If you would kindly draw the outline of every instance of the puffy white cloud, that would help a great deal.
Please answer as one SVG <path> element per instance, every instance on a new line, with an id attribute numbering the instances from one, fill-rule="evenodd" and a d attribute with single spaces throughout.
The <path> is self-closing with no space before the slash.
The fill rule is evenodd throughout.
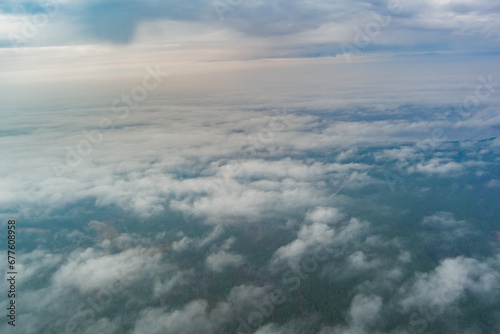
<path id="1" fill-rule="evenodd" d="M 308 251 L 313 247 L 319 247 L 324 245 L 328 245 L 333 241 L 333 237 L 335 233 L 335 230 L 326 224 L 318 222 L 302 226 L 302 227 L 298 234 L 297 239 L 286 245 L 279 248 L 273 256 L 273 262 L 287 261 L 294 264 L 297 261 Z"/>
<path id="2" fill-rule="evenodd" d="M 67 260 L 54 274 L 52 278 L 54 285 L 60 288 L 67 287 L 74 287 L 84 292 L 102 288 L 107 286 L 112 287 L 119 286 L 124 287 L 140 278 L 146 277 L 151 273 L 158 272 L 161 253 L 157 250 L 138 247 L 136 248 L 131 248 L 116 254 L 106 254 L 98 251 L 92 248 L 85 249 L 82 253 L 78 250 L 72 253 Z"/>
<path id="3" fill-rule="evenodd" d="M 22 261 L 16 265 L 18 271 L 23 273 L 21 281 L 26 282 L 37 278 L 46 273 L 47 271 L 52 270 L 58 266 L 63 260 L 63 256 L 58 254 L 52 254 L 46 250 L 42 249 L 37 249 L 27 254 L 23 254 Z"/>
<path id="4" fill-rule="evenodd" d="M 421 223 L 425 226 L 440 228 L 458 228 L 463 227 L 468 224 L 463 220 L 458 221 L 454 219 L 453 213 L 448 212 L 439 212 L 431 216 L 426 216 Z"/>
<path id="5" fill-rule="evenodd" d="M 362 251 L 357 251 L 349 256 L 348 258 L 348 262 L 352 269 L 355 270 L 365 270 L 375 268 L 380 265 L 380 261 L 376 259 L 369 261 L 366 256 Z"/>
<path id="6" fill-rule="evenodd" d="M 457 303 L 459 299 L 465 297 L 466 291 L 483 300 L 494 300 L 498 294 L 498 289 L 500 282 L 500 272 L 488 262 L 482 262 L 475 259 L 460 256 L 455 258 L 449 258 L 442 261 L 432 272 L 417 274 L 414 282 L 407 291 L 401 291 L 406 294 L 400 304 L 406 308 L 414 306 L 427 306 L 438 307 L 441 309 Z"/>
<path id="7" fill-rule="evenodd" d="M 23 261 L 17 265 L 18 271 L 23 269 L 23 274 L 17 281 L 18 287 L 24 292 L 16 295 L 16 303 L 23 305 L 23 313 L 28 318 L 23 322 L 15 325 L 25 333 L 37 333 L 42 327 L 54 331 L 71 333 L 75 330 L 85 333 L 100 331 L 110 333 L 119 333 L 123 328 L 123 321 L 120 314 L 115 314 L 109 318 L 104 314 L 104 310 L 114 306 L 121 299 L 125 298 L 127 305 L 121 305 L 127 310 L 132 301 L 142 301 L 151 297 L 137 295 L 134 289 L 143 289 L 143 283 L 162 276 L 164 281 L 172 272 L 170 264 L 159 265 L 159 250 L 138 247 L 129 249 L 114 254 L 92 248 L 83 250 L 78 248 L 66 256 L 51 253 L 47 250 L 40 248 L 22 256 Z M 6 306 L 6 300 L 1 307 Z M 0 286 L 6 288 L 2 282 Z"/>
<path id="8" fill-rule="evenodd" d="M 215 253 L 210 254 L 206 259 L 206 264 L 209 269 L 216 272 L 220 272 L 229 267 L 237 267 L 242 265 L 244 261 L 244 257 L 238 254 L 233 254 L 222 250 Z"/>
<path id="9" fill-rule="evenodd" d="M 271 262 L 271 266 L 277 265 L 283 262 L 295 266 L 302 257 L 319 249 L 326 248 L 330 249 L 331 247 L 338 248 L 357 240 L 361 234 L 368 232 L 368 223 L 362 222 L 355 218 L 351 218 L 340 223 L 340 220 L 344 217 L 334 208 L 330 208 L 318 207 L 306 215 L 307 219 L 301 226 L 297 234 L 297 238 L 291 242 L 277 249 L 273 255 Z M 311 217 L 325 218 L 323 222 L 311 221 Z M 332 222 L 336 225 L 331 226 Z"/>
<path id="10" fill-rule="evenodd" d="M 353 299 L 350 307 L 349 314 L 351 320 L 354 326 L 364 327 L 373 324 L 377 319 L 382 308 L 383 302 L 381 296 L 372 296 L 356 295 Z"/>
<path id="11" fill-rule="evenodd" d="M 429 174 L 438 174 L 442 176 L 455 176 L 462 171 L 463 171 L 464 167 L 460 164 L 456 162 L 451 161 L 447 161 L 438 158 L 434 158 L 429 161 L 422 163 L 417 164 L 414 168 L 416 171 Z"/>
<path id="12" fill-rule="evenodd" d="M 194 301 L 185 306 L 183 309 L 174 311 L 170 313 L 166 313 L 160 308 L 154 308 L 143 310 L 140 314 L 132 333 L 137 334 L 149 334 L 164 333 L 168 330 L 169 333 L 203 333 L 201 332 L 211 333 L 213 329 L 206 311 L 207 305 L 205 301 L 199 300 L 201 301 Z"/>
<path id="13" fill-rule="evenodd" d="M 313 210 L 306 213 L 305 220 L 311 222 L 316 222 L 326 224 L 332 224 L 341 221 L 344 217 L 337 208 L 329 207 L 318 207 Z"/>
<path id="14" fill-rule="evenodd" d="M 178 309 L 168 312 L 161 308 L 147 308 L 141 311 L 135 324 L 133 333 L 164 333 L 167 329 L 169 333 L 219 333 L 229 326 L 238 326 L 242 325 L 242 319 L 247 318 L 250 313 L 256 311 L 262 300 L 266 299 L 269 291 L 266 287 L 259 287 L 248 285 L 233 286 L 225 299 L 216 303 L 213 307 L 209 307 L 210 301 L 202 299 L 192 301 L 183 306 Z"/>

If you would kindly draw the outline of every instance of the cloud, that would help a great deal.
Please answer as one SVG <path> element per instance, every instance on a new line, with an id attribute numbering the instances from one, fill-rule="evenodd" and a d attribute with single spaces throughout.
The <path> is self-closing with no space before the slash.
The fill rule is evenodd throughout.
<path id="1" fill-rule="evenodd" d="M 382 1 L 315 1 L 281 0 L 270 3 L 263 1 L 243 1 L 239 3 L 222 3 L 222 9 L 217 10 L 214 2 L 198 0 L 187 3 L 177 0 L 171 0 L 160 2 L 155 0 L 131 1 L 104 0 L 94 1 L 73 0 L 64 4 L 48 24 L 40 27 L 39 42 L 43 45 L 64 45 L 106 43 L 133 44 L 147 41 L 155 44 L 178 38 L 182 30 L 182 40 L 193 40 L 186 27 L 199 27 L 200 32 L 210 31 L 211 37 L 225 35 L 224 45 L 243 46 L 246 54 L 255 53 L 251 46 L 257 46 L 262 57 L 312 57 L 341 55 L 340 43 L 349 43 L 362 52 L 368 51 L 391 52 L 405 50 L 431 51 L 464 50 L 464 43 L 472 43 L 478 52 L 498 51 L 493 42 L 498 38 L 498 10 L 493 1 L 483 1 L 474 3 L 453 1 L 448 3 L 425 1 L 417 4 L 404 0 L 388 2 Z M 41 6 L 33 1 L 27 1 L 13 9 L 13 2 L 4 3 L 0 8 L 10 17 L 14 18 L 14 31 L 19 32 L 23 15 L 45 14 Z M 6 45 L 10 44 L 6 36 L 0 36 Z M 201 39 L 200 47 L 210 43 Z M 171 29 L 163 29 L 161 25 L 168 25 Z M 356 41 L 364 42 L 356 46 Z"/>
<path id="2" fill-rule="evenodd" d="M 36 279 L 40 279 L 44 276 L 49 272 L 58 266 L 63 260 L 62 255 L 52 254 L 46 250 L 42 249 L 37 249 L 32 252 L 23 255 L 23 261 L 17 264 L 18 271 L 23 273 L 23 281 L 28 282 Z"/>
<path id="3" fill-rule="evenodd" d="M 496 179 L 492 179 L 494 180 L 490 180 L 487 184 L 487 187 L 494 188 L 499 188 L 500 186 L 500 180 Z"/>
<path id="4" fill-rule="evenodd" d="M 216 272 L 222 272 L 225 268 L 232 267 L 237 267 L 242 265 L 244 261 L 244 257 L 240 255 L 236 254 L 229 253 L 224 251 L 219 251 L 219 252 L 211 254 L 206 258 L 206 264 L 209 269 Z"/>
<path id="5" fill-rule="evenodd" d="M 254 334 L 287 334 L 285 333 L 298 334 L 313 331 L 318 325 L 320 321 L 319 317 L 312 315 L 313 316 L 304 317 L 293 319 L 284 324 L 280 325 L 273 323 L 260 327 Z"/>
<path id="6" fill-rule="evenodd" d="M 181 272 L 176 272 L 171 278 L 161 279 L 157 276 L 154 280 L 153 294 L 153 298 L 158 298 L 167 296 L 174 288 L 185 285 L 191 273 Z"/>
<path id="7" fill-rule="evenodd" d="M 273 262 L 287 261 L 294 264 L 297 261 L 308 251 L 313 247 L 319 247 L 323 245 L 328 245 L 333 241 L 333 237 L 335 233 L 334 229 L 323 223 L 313 223 L 302 226 L 299 232 L 297 238 L 292 242 L 278 249 L 273 256 Z"/>
<path id="8" fill-rule="evenodd" d="M 104 254 L 92 248 L 89 248 L 82 252 L 77 251 L 71 254 L 67 261 L 55 272 L 52 279 L 54 284 L 60 288 L 67 287 L 73 287 L 85 292 L 103 288 L 103 287 L 117 285 L 126 286 L 144 276 L 149 272 L 156 272 L 158 269 L 158 262 L 160 259 L 160 252 L 156 250 L 151 250 L 139 247 L 129 249 L 117 254 Z"/>
<path id="9" fill-rule="evenodd" d="M 172 208 L 197 216 L 209 216 L 212 223 L 222 223 L 226 220 L 231 220 L 231 216 L 238 217 L 244 217 L 252 222 L 257 217 L 269 212 L 293 210 L 293 207 L 301 207 L 319 201 L 318 188 L 324 186 L 323 178 L 334 172 L 336 178 L 345 177 L 352 188 L 363 184 L 370 183 L 371 179 L 364 174 L 357 174 L 355 170 L 368 168 L 361 164 L 319 164 L 309 165 L 301 161 L 293 161 L 289 159 L 279 161 L 270 162 L 258 160 L 250 160 L 239 162 L 232 162 L 220 167 L 212 166 L 208 171 L 215 169 L 217 175 L 213 178 L 198 178 L 195 183 L 190 181 L 180 184 L 186 188 L 182 191 L 205 191 L 209 195 L 192 199 L 188 197 L 183 201 L 174 200 L 170 203 Z"/>
<path id="10" fill-rule="evenodd" d="M 200 333 L 204 331 L 207 333 L 211 333 L 213 329 L 206 312 L 207 302 L 201 301 L 194 301 L 185 306 L 183 309 L 174 311 L 170 313 L 165 313 L 162 309 L 156 308 L 146 309 L 141 312 L 132 333 L 137 334 L 149 334 L 164 333 L 167 328 L 170 333 Z"/>
<path id="11" fill-rule="evenodd" d="M 274 253 L 270 263 L 272 267 L 285 263 L 292 266 L 296 266 L 298 261 L 306 255 L 323 248 L 327 248 L 333 251 L 331 248 L 339 249 L 348 244 L 358 239 L 363 234 L 368 232 L 368 223 L 362 222 L 355 218 L 346 219 L 339 223 L 344 217 L 334 208 L 330 208 L 318 207 L 306 214 L 306 221 L 300 227 L 295 240 L 277 249 Z M 321 218 L 326 218 L 323 222 L 311 221 L 312 217 Z M 336 225 L 331 226 L 332 222 Z"/>
<path id="12" fill-rule="evenodd" d="M 211 306 L 209 301 L 201 299 L 191 301 L 175 310 L 168 312 L 161 308 L 146 308 L 141 311 L 135 324 L 133 333 L 164 333 L 166 329 L 171 333 L 220 333 L 229 328 L 242 325 L 242 319 L 248 317 L 250 313 L 254 312 L 263 299 L 267 298 L 268 289 L 265 287 L 259 287 L 248 285 L 241 285 L 232 287 L 225 299 L 218 302 Z"/>
<path id="13" fill-rule="evenodd" d="M 11 2 L 4 4 L 0 8 L 8 13 L 23 14 L 27 17 L 38 15 L 50 15 L 49 23 L 57 23 L 63 21 L 65 27 L 77 26 L 71 30 L 77 33 L 78 42 L 95 40 L 122 44 L 131 42 L 140 23 L 155 20 L 166 19 L 191 22 L 202 19 L 207 10 L 211 8 L 207 2 L 198 0 L 187 3 L 174 0 L 169 0 L 161 2 L 154 0 L 145 0 L 138 2 L 131 1 L 101 0 L 84 1 L 78 0 L 65 1 L 61 0 L 55 0 L 39 4 L 33 1 L 27 1 L 13 9 Z M 67 39 L 65 43 L 72 43 Z"/>
<path id="14" fill-rule="evenodd" d="M 313 210 L 306 213 L 305 221 L 322 223 L 325 224 L 332 224 L 341 221 L 344 217 L 337 208 L 327 207 L 318 207 Z"/>
<path id="15" fill-rule="evenodd" d="M 376 295 L 368 295 L 357 294 L 352 300 L 349 310 L 347 322 L 348 320 L 349 326 L 347 327 L 342 327 L 340 326 L 332 328 L 325 327 L 319 334 L 358 334 L 371 333 L 370 327 L 379 319 L 383 304 L 383 301 L 381 297 Z"/>
<path id="16" fill-rule="evenodd" d="M 349 313 L 350 319 L 354 326 L 362 327 L 372 325 L 377 319 L 382 308 L 383 301 L 381 297 L 377 296 L 372 296 L 356 295 L 353 299 L 351 304 Z"/>
<path id="17" fill-rule="evenodd" d="M 62 119 L 59 115 L 62 111 L 42 102 L 43 107 L 53 111 L 46 113 L 12 112 L 4 121 L 0 139 L 7 154 L 12 157 L 11 166 L 2 166 L 0 204 L 15 211 L 25 210 L 26 217 L 49 215 L 51 211 L 91 198 L 100 207 L 115 205 L 130 213 L 139 213 L 142 217 L 155 216 L 167 210 L 177 211 L 214 224 L 246 220 L 254 222 L 262 216 L 270 216 L 279 211 L 283 216 L 301 214 L 311 207 L 331 205 L 329 198 L 342 184 L 346 187 L 333 199 L 340 200 L 351 190 L 359 191 L 386 182 L 376 176 L 376 163 L 371 161 L 373 145 L 382 145 L 384 151 L 426 136 L 433 127 L 444 126 L 450 138 L 457 132 L 448 123 L 436 120 L 431 107 L 422 105 L 381 107 L 367 110 L 366 104 L 383 104 L 391 96 L 379 95 L 374 83 L 362 88 L 370 98 L 361 99 L 355 85 L 347 79 L 339 91 L 346 100 L 340 105 L 325 92 L 335 86 L 327 77 L 328 69 L 333 65 L 323 64 L 313 67 L 305 61 L 278 63 L 256 62 L 270 67 L 256 71 L 264 82 L 280 76 L 275 71 L 279 68 L 285 73 L 303 71 L 317 73 L 301 81 L 296 76 L 289 82 L 300 82 L 300 90 L 283 83 L 279 86 L 298 94 L 289 111 L 275 115 L 276 102 L 270 94 L 234 84 L 234 94 L 215 103 L 213 97 L 207 97 L 205 106 L 195 99 L 183 97 L 180 91 L 187 90 L 195 94 L 202 93 L 193 87 L 206 75 L 195 76 L 195 81 L 179 75 L 168 84 L 176 88 L 169 92 L 159 89 L 144 104 L 132 110 L 128 118 L 122 121 L 111 112 L 110 103 L 124 92 L 129 94 L 137 81 L 125 81 L 123 91 L 112 95 L 110 88 L 103 89 L 112 96 L 92 108 L 78 107 Z M 65 165 L 69 147 L 74 150 L 86 138 L 81 131 L 94 131 L 103 117 L 112 118 L 116 129 L 104 135 L 102 143 L 94 148 L 90 155 L 82 158 L 81 164 L 61 177 L 55 177 L 51 164 L 55 161 Z M 455 160 L 451 153 L 440 154 L 453 144 L 446 144 L 437 156 L 410 166 L 421 175 L 445 176 L 477 168 Z M 398 100 L 428 99 L 429 92 L 420 91 L 417 84 L 407 86 L 397 80 L 379 89 L 389 93 L 395 86 L 405 87 Z M 359 147 L 360 161 L 354 156 L 340 163 L 327 160 L 353 146 Z M 43 63 L 49 59 L 50 50 L 40 50 L 41 65 L 36 62 L 33 70 L 41 75 L 49 68 L 60 67 Z M 330 83 L 316 97 L 308 86 L 323 80 Z M 57 93 L 64 96 L 66 92 L 52 87 L 44 99 L 49 99 Z M 61 65 L 65 68 L 80 67 L 70 55 L 69 63 Z M 11 133 L 15 124 L 23 124 L 18 133 Z M 15 76 L 9 72 L 5 80 L 15 82 Z M 25 89 L 14 89 L 11 83 L 7 88 L 19 94 Z M 100 62 L 115 52 L 96 57 Z M 371 76 L 365 75 L 359 82 L 370 82 Z M 12 101 L 12 105 L 26 106 L 26 102 Z M 374 113 L 384 120 L 370 121 Z M 450 84 L 450 77 L 445 76 L 438 79 Z M 487 156 L 482 169 L 492 164 Z M 66 60 L 62 48 L 55 53 Z M 441 105 L 434 114 L 446 111 L 445 107 Z M 346 72 L 355 75 L 361 67 Z M 262 96 L 263 102 L 255 102 L 255 96 Z M 37 59 L 22 56 L 23 62 Z M 314 160 L 309 154 L 315 154 L 322 158 Z M 376 71 L 379 75 L 391 65 Z M 116 154 L 120 150 L 126 150 L 126 155 Z M 412 114 L 424 115 L 412 120 Z M 44 88 L 37 86 L 33 94 Z M 474 127 L 484 129 L 485 123 Z M 226 91 L 227 86 L 221 86 L 221 91 Z M 330 107 L 334 112 L 326 112 Z"/>
<path id="18" fill-rule="evenodd" d="M 470 256 L 477 256 L 480 252 L 481 247 L 488 247 L 481 240 L 485 237 L 481 232 L 469 222 L 462 220 L 456 220 L 451 212 L 439 212 L 429 216 L 424 217 L 421 223 L 425 230 L 420 233 L 423 243 L 430 254 L 438 260 L 455 255 L 462 254 L 467 254 Z"/>
<path id="19" fill-rule="evenodd" d="M 103 333 L 119 333 L 121 329 L 120 319 L 118 319 L 110 320 L 106 318 L 102 318 L 92 323 L 86 328 L 84 330 L 81 334 Z"/>
<path id="20" fill-rule="evenodd" d="M 220 225 L 216 225 L 210 233 L 203 238 L 190 238 L 184 235 L 181 240 L 173 242 L 172 246 L 172 250 L 180 252 L 188 250 L 196 250 L 205 247 L 209 245 L 221 237 L 224 233 L 224 228 Z"/>
<path id="21" fill-rule="evenodd" d="M 475 259 L 460 256 L 455 258 L 448 258 L 442 261 L 432 272 L 416 274 L 414 283 L 406 290 L 406 294 L 400 303 L 406 310 L 410 307 L 427 306 L 437 306 L 446 308 L 451 304 L 456 304 L 461 298 L 465 298 L 467 292 L 484 301 L 493 301 L 496 297 L 500 280 L 500 273 L 492 267 L 489 263 L 479 261 Z"/>
<path id="22" fill-rule="evenodd" d="M 474 110 L 470 118 L 457 123 L 447 117 L 454 104 L 475 93 L 478 73 L 487 74 L 496 66 L 494 57 L 468 60 L 441 55 L 414 55 L 431 50 L 463 50 L 459 44 L 475 47 L 496 38 L 493 2 L 404 2 L 404 8 L 365 50 L 374 53 L 346 65 L 342 57 L 292 59 L 288 57 L 318 57 L 337 54 L 335 47 L 341 41 L 352 43 L 356 27 L 361 29 L 388 4 L 380 1 L 245 1 L 220 23 L 210 2 L 73 1 L 15 57 L 3 48 L 0 91 L 4 115 L 0 129 L 0 148 L 8 163 L 0 165 L 0 226 L 14 215 L 30 231 L 48 231 L 25 245 L 41 245 L 18 264 L 24 278 L 20 302 L 27 310 L 20 331 L 35 334 L 40 328 L 62 333 L 75 315 L 92 314 L 92 320 L 81 322 L 81 332 L 218 333 L 224 325 L 231 329 L 256 309 L 255 303 L 269 298 L 269 283 L 280 268 L 295 264 L 321 247 L 341 250 L 301 287 L 299 297 L 254 328 L 261 333 L 317 333 L 324 324 L 323 333 L 377 333 L 378 327 L 406 321 L 396 310 L 424 307 L 442 297 L 447 305 L 458 305 L 462 314 L 472 315 L 469 303 L 459 304 L 474 295 L 481 306 L 495 306 L 499 259 L 489 257 L 493 246 L 486 247 L 473 203 L 439 207 L 444 193 L 454 205 L 464 200 L 436 181 L 448 182 L 449 177 L 462 176 L 464 192 L 471 198 L 493 196 L 477 193 L 477 186 L 497 187 L 498 140 L 482 141 L 498 124 L 495 93 Z M 121 120 L 110 105 L 124 94 L 131 95 L 144 76 L 144 67 L 167 63 L 173 75 Z M 78 165 L 57 178 L 51 166 L 55 160 L 65 165 L 69 148 L 75 151 L 89 139 L 82 131 L 96 131 L 104 117 L 112 119 L 114 126 Z M 327 310 L 313 307 L 308 298 L 307 284 L 320 288 L 326 300 L 342 286 L 340 301 Z M 406 177 L 399 191 L 391 195 L 382 173 L 399 164 Z M 22 28 L 20 11 L 13 10 L 1 15 L 1 40 L 7 30 Z M 449 138 L 422 153 L 418 145 L 438 128 Z M 327 320 L 296 319 L 295 308 L 303 307 Z M 419 214 L 413 206 L 421 197 L 433 203 Z M 332 311 L 345 316 L 345 324 L 329 323 Z M 376 53 L 410 51 L 411 56 L 382 56 Z M 485 308 L 486 318 L 498 319 L 493 307 Z M 172 253 L 156 245 L 172 241 Z M 441 261 L 433 270 L 428 259 Z M 418 182 L 417 192 L 404 192 Z M 495 42 L 478 52 L 496 49 Z M 253 239 L 255 229 L 266 237 Z M 137 232 L 124 234 L 123 227 Z"/>
<path id="23" fill-rule="evenodd" d="M 376 259 L 372 260 L 373 261 L 368 261 L 365 254 L 361 251 L 357 251 L 349 256 L 348 259 L 349 264 L 353 270 L 365 270 L 369 269 L 376 268 L 380 265 L 380 261 Z"/>
<path id="24" fill-rule="evenodd" d="M 427 216 L 423 218 L 422 225 L 426 226 L 438 228 L 458 228 L 466 226 L 468 224 L 463 220 L 459 221 L 455 220 L 452 213 L 448 212 L 439 212 L 431 216 Z"/>
<path id="25" fill-rule="evenodd" d="M 446 162 L 438 158 L 434 158 L 429 161 L 424 163 L 420 163 L 416 165 L 414 170 L 420 172 L 430 174 L 436 174 L 448 176 L 455 176 L 463 170 L 463 166 L 458 163 L 451 161 Z"/>

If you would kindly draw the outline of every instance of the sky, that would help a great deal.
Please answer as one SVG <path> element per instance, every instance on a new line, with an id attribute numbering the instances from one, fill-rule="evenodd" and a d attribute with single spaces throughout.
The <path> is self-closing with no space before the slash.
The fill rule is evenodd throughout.
<path id="1" fill-rule="evenodd" d="M 8 220 L 16 220 L 16 327 L 2 314 L 1 333 L 152 333 L 362 334 L 367 333 L 500 333 L 500 222 L 499 126 L 500 88 L 499 56 L 500 8 L 495 1 L 449 1 L 167 0 L 60 0 L 0 1 L 0 141 L 0 248 L 7 254 Z M 0 282 L 0 309 L 6 310 L 10 301 L 6 260 L 1 266 L 6 278 Z"/>

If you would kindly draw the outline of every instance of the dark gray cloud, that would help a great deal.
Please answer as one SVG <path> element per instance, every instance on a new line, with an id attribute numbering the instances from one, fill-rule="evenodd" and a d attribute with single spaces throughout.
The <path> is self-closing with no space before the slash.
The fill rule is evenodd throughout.
<path id="1" fill-rule="evenodd" d="M 64 13 L 81 25 L 81 35 L 87 34 L 90 38 L 117 43 L 130 43 L 138 26 L 141 22 L 164 19 L 190 22 L 201 20 L 208 9 L 207 1 L 200 0 L 190 1 L 178 1 L 174 0 L 160 1 L 153 0 L 143 1 L 136 1 L 128 0 L 124 1 L 112 0 L 107 0 L 103 1 L 85 1 L 71 2 Z"/>

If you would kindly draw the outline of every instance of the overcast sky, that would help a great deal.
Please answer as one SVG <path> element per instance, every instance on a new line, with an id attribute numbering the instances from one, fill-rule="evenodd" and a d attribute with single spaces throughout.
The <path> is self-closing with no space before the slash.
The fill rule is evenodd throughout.
<path id="1" fill-rule="evenodd" d="M 178 44 L 211 50 L 223 47 L 240 49 L 247 57 L 302 57 L 335 56 L 339 51 L 339 42 L 353 44 L 358 29 L 366 33 L 370 41 L 363 49 L 381 52 L 463 52 L 475 54 L 498 52 L 499 26 L 499 8 L 497 2 L 490 0 L 473 1 L 461 0 L 435 1 L 409 1 L 405 0 L 377 1 L 307 1 L 291 0 L 257 1 L 251 0 L 231 1 L 195 1 L 157 0 L 127 1 L 107 0 L 92 1 L 76 0 L 53 0 L 41 2 L 8 0 L 1 3 L 2 17 L 1 43 L 4 48 L 10 47 L 9 32 L 21 35 L 27 19 L 36 25 L 39 33 L 26 44 L 38 46 L 58 46 L 88 44 Z M 255 43 L 263 48 L 260 55 L 251 54 Z M 48 10 L 49 16 L 48 21 L 44 15 Z"/>

